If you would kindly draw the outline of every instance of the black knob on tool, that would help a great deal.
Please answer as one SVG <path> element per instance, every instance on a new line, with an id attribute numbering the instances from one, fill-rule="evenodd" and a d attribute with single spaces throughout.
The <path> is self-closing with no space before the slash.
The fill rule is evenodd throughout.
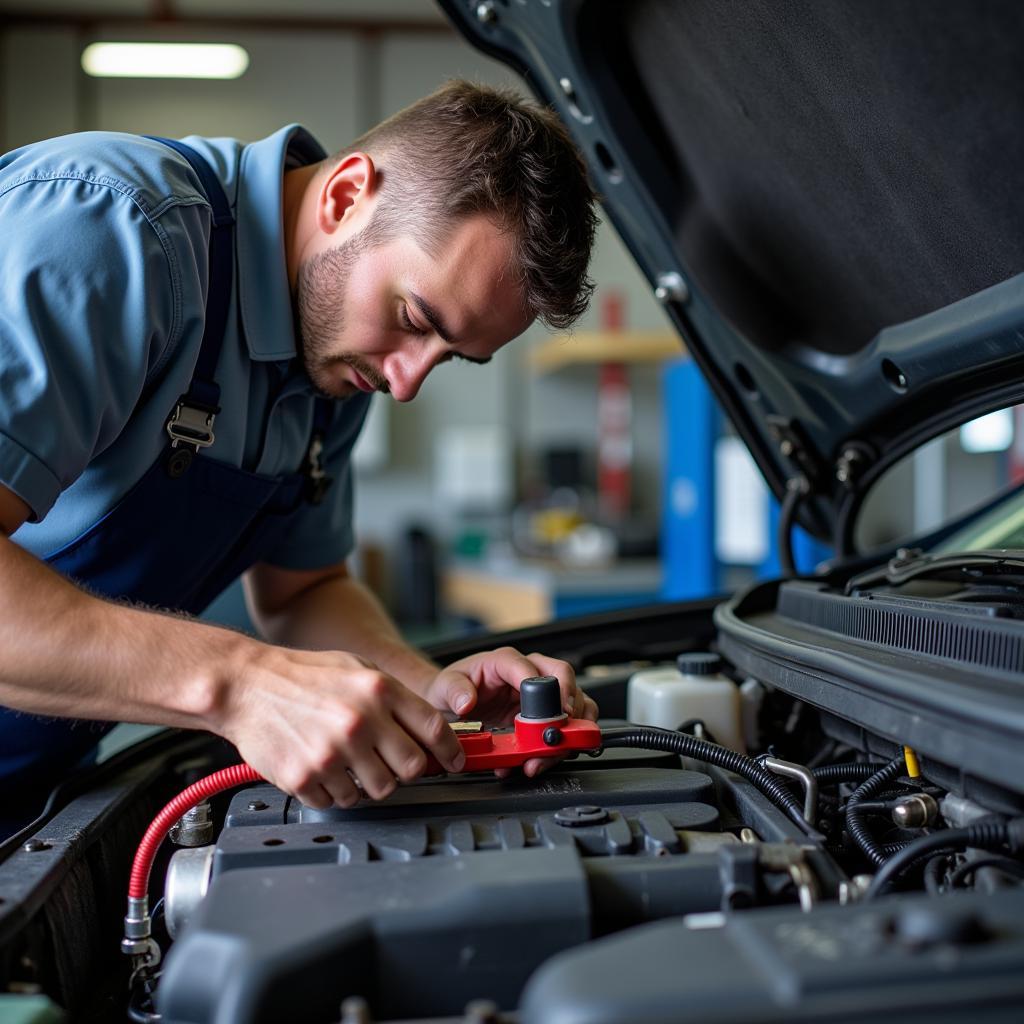
<path id="1" fill-rule="evenodd" d="M 556 678 L 552 676 L 538 676 L 522 680 L 520 690 L 521 707 L 520 714 L 522 718 L 532 720 L 553 719 L 563 715 L 560 687 Z"/>

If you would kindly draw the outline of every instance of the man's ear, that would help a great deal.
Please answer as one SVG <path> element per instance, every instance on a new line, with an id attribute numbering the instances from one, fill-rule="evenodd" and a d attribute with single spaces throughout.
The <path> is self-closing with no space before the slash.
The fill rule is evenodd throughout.
<path id="1" fill-rule="evenodd" d="M 376 172 L 371 156 L 362 152 L 355 152 L 347 155 L 333 167 L 325 179 L 318 196 L 317 213 L 317 225 L 324 233 L 331 234 L 363 204 L 374 195 L 376 187 Z"/>

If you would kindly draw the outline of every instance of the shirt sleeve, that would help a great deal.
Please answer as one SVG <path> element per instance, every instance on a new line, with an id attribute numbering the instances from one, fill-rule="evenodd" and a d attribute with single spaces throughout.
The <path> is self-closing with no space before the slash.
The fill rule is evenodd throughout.
<path id="1" fill-rule="evenodd" d="M 326 437 L 322 465 L 332 480 L 321 505 L 306 504 L 295 518 L 295 524 L 281 544 L 261 560 L 277 567 L 296 570 L 314 570 L 341 563 L 353 551 L 355 540 L 353 526 L 354 483 L 351 461 L 352 450 L 365 421 L 370 406 L 371 394 L 359 394 L 337 405 Z"/>
<path id="2" fill-rule="evenodd" d="M 179 333 L 180 288 L 167 238 L 125 191 L 109 180 L 61 177 L 23 181 L 0 196 L 0 427 L 0 482 L 28 503 L 34 521 L 43 520 L 59 495 L 123 430 L 148 380 Z"/>

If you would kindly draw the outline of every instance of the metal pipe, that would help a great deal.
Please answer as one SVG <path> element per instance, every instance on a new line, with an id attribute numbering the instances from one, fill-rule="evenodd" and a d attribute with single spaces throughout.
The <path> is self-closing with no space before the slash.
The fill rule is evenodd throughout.
<path id="1" fill-rule="evenodd" d="M 769 756 L 760 759 L 763 766 L 769 770 L 777 774 L 797 779 L 801 783 L 804 793 L 804 818 L 813 825 L 817 818 L 818 792 L 818 782 L 811 769 L 803 765 L 783 760 Z"/>

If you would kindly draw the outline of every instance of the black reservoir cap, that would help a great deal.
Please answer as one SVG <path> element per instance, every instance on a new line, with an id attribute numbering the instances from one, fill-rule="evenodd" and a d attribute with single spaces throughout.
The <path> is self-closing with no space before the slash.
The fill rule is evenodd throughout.
<path id="1" fill-rule="evenodd" d="M 554 719 L 564 714 L 558 680 L 553 676 L 539 676 L 523 679 L 520 688 L 521 709 L 520 714 L 523 719 Z"/>
<path id="2" fill-rule="evenodd" d="M 719 655 L 711 652 L 687 652 L 677 656 L 676 661 L 677 668 L 682 674 L 697 675 L 711 675 L 720 671 L 723 666 L 723 660 Z"/>

